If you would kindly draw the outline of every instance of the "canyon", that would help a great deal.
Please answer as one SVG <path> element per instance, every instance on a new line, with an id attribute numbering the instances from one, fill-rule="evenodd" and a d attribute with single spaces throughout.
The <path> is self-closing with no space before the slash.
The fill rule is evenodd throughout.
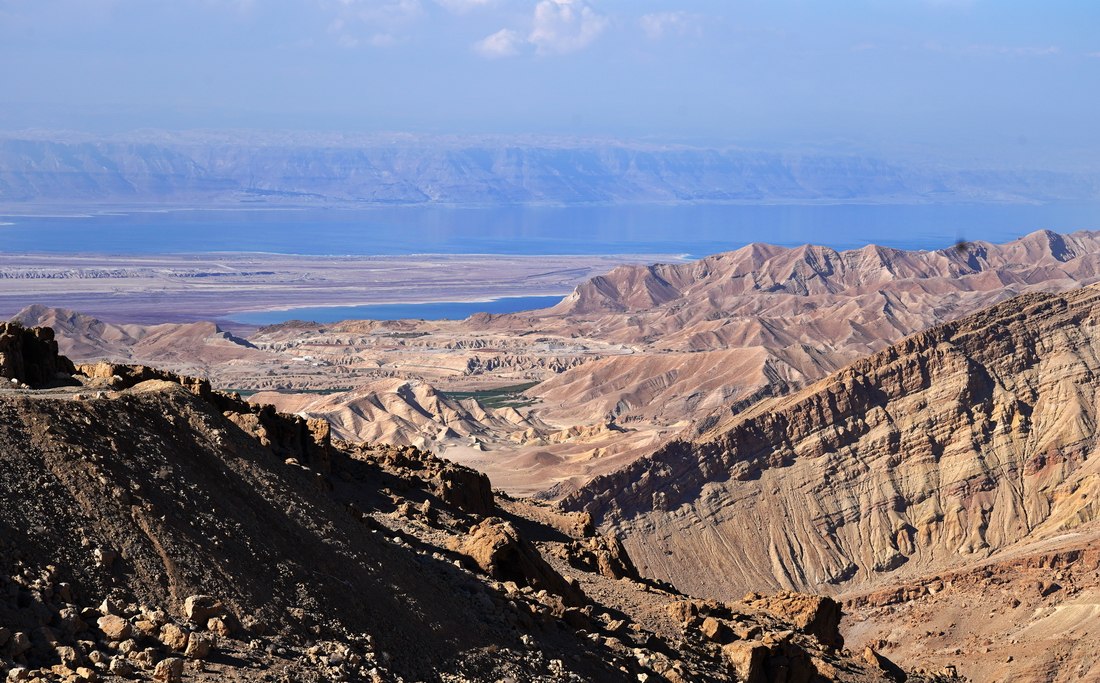
<path id="1" fill-rule="evenodd" d="M 212 389 L 207 381 L 139 366 L 102 363 L 76 366 L 59 355 L 50 330 L 7 323 L 0 327 L 0 461 L 0 670 L 9 681 L 186 680 L 206 681 L 597 680 L 736 681 L 791 676 L 798 680 L 873 681 L 902 670 L 883 656 L 860 656 L 842 648 L 839 606 L 829 598 L 788 594 L 723 603 L 695 599 L 639 575 L 617 541 L 595 533 L 589 518 L 496 494 L 485 476 L 415 449 L 333 441 L 326 422 L 281 414 Z M 949 672 L 911 674 L 909 680 L 948 683 L 959 679 Z"/>
<path id="2" fill-rule="evenodd" d="M 939 251 L 906 251 L 873 246 L 851 251 L 756 244 L 689 263 L 623 265 L 583 282 L 551 309 L 454 320 L 293 322 L 231 333 L 214 323 L 116 323 L 68 310 L 31 305 L 16 317 L 26 329 L 51 327 L 36 338 L 77 363 L 17 378 L 9 437 L 18 453 L 36 425 L 82 421 L 71 410 L 96 405 L 104 423 L 128 423 L 131 408 L 172 422 L 149 424 L 142 441 L 190 427 L 170 417 L 179 413 L 214 446 L 187 446 L 263 474 L 252 483 L 290 509 L 326 509 L 325 495 L 373 520 L 367 526 L 446 562 L 456 559 L 492 591 L 529 588 L 550 619 L 573 624 L 582 640 L 556 641 L 577 663 L 556 665 L 510 649 L 472 678 L 524 672 L 521 676 L 661 676 L 653 680 L 718 680 L 775 677 L 780 656 L 809 680 L 892 680 L 1083 681 L 1100 672 L 1092 620 L 1100 593 L 1094 463 L 1100 296 L 1100 234 L 1040 231 L 1006 244 L 964 243 Z M 205 575 L 232 604 L 260 610 L 229 566 L 221 576 Z M 264 468 L 286 466 L 320 492 L 276 493 Z M 472 670 L 470 643 L 459 637 L 429 670 Z M 350 630 L 382 627 L 318 594 L 310 598 Z M 301 631 L 287 626 L 277 643 L 302 650 Z M 499 562 L 480 545 L 524 548 Z M 30 385 L 56 373 L 69 386 L 32 390 Z M 607 635 L 635 623 L 625 650 Z M 809 599 L 818 617 L 796 617 L 788 610 Z M 240 430 L 249 452 L 221 446 Z M 216 544 L 191 563 L 220 563 Z M 72 452 L 121 438 L 103 433 Z M 815 639 L 765 635 L 784 627 Z M 148 608 L 178 613 L 180 598 Z M 361 552 L 350 531 L 340 552 Z M 201 587 L 179 577 L 179 597 Z M 821 619 L 837 626 L 824 635 L 809 623 Z M 451 630 L 445 609 L 428 619 Z M 209 542 L 232 540 L 210 527 Z M 193 416 L 213 405 L 212 422 Z M 43 435 L 72 444 L 74 434 Z M 344 529 L 330 514 L 323 528 Z"/>
<path id="3" fill-rule="evenodd" d="M 746 589 L 812 588 L 832 593 L 896 591 L 896 583 L 916 586 L 910 601 L 943 602 L 942 591 L 967 594 L 966 581 L 951 578 L 962 568 L 1029 586 L 1026 578 L 1043 577 L 1038 591 L 1044 599 L 1063 589 L 1060 560 L 1084 553 L 1081 566 L 1068 560 L 1067 572 L 1081 571 L 1081 586 L 1064 577 L 1066 594 L 1030 608 L 1044 617 L 1044 629 L 1010 619 L 986 631 L 986 652 L 1010 642 L 1031 641 L 1015 656 L 1015 681 L 1030 669 L 1035 680 L 1044 680 L 1061 669 L 1053 646 L 1069 639 L 1069 659 L 1091 671 L 1096 636 L 1088 629 L 1068 637 L 1074 618 L 1043 611 L 1057 602 L 1059 611 L 1092 610 L 1098 585 L 1087 556 L 1096 539 L 1095 473 L 1099 293 L 1094 287 L 1061 294 L 1025 294 L 971 316 L 911 336 L 789 396 L 762 400 L 748 409 L 727 417 L 690 441 L 677 440 L 626 468 L 597 478 L 562 502 L 565 509 L 587 511 L 597 523 L 617 533 L 643 573 L 670 581 L 692 593 L 722 597 L 742 594 Z M 984 653 L 965 649 L 966 663 L 959 670 L 973 675 L 989 668 Z M 988 592 L 971 584 L 968 597 L 954 600 L 990 599 Z M 960 632 L 979 627 L 969 620 L 955 625 Z M 897 613 L 888 615 L 891 630 L 900 630 Z"/>

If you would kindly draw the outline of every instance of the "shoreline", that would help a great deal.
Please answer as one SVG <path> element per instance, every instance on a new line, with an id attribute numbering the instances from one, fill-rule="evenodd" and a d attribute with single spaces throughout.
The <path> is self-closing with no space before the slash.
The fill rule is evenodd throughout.
<path id="1" fill-rule="evenodd" d="M 372 317 L 368 315 L 327 320 L 289 317 L 279 321 L 261 323 L 254 319 L 266 313 L 290 313 L 301 310 L 328 310 L 394 308 L 412 308 L 424 306 L 459 306 L 477 304 L 492 304 L 513 300 L 536 299 L 551 299 L 555 302 L 549 306 L 538 308 L 524 308 L 505 312 L 483 311 L 475 311 L 469 315 L 484 313 L 495 315 L 502 315 L 540 310 L 552 307 L 568 296 L 570 292 L 563 293 L 507 295 L 496 297 L 485 297 L 473 299 L 455 299 L 420 301 L 398 301 L 392 302 L 327 305 L 323 304 L 287 307 L 277 307 L 234 312 L 218 318 L 213 321 L 245 325 L 276 325 L 291 321 L 312 322 L 323 324 L 330 324 L 347 320 L 369 320 L 383 322 L 402 320 L 445 321 L 460 320 L 466 318 L 432 317 L 419 317 L 413 316 L 389 318 Z M 243 319 L 235 316 L 250 315 L 253 320 Z"/>
<path id="2" fill-rule="evenodd" d="M 377 306 L 490 305 L 494 302 L 534 297 L 553 297 L 556 301 L 541 300 L 528 308 L 552 306 L 582 282 L 622 265 L 648 265 L 655 261 L 676 262 L 683 258 L 668 254 L 659 255 L 515 256 L 485 255 L 400 256 L 340 258 L 229 254 L 193 254 L 185 256 L 118 256 L 0 253 L 0 317 L 7 318 L 34 304 L 82 313 L 110 322 L 129 323 L 212 321 L 239 324 L 234 318 L 250 313 L 290 311 L 285 317 L 293 317 L 296 309 L 330 309 L 350 309 L 344 318 L 353 316 L 352 309 Z"/>

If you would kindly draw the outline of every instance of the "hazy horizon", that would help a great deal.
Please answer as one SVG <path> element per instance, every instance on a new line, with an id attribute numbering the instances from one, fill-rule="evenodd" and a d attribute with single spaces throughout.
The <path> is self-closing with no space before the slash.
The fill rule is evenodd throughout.
<path id="1" fill-rule="evenodd" d="M 366 133 L 402 131 L 420 135 L 535 135 L 683 143 L 705 147 L 740 146 L 759 149 L 822 149 L 950 162 L 983 162 L 1041 167 L 1095 166 L 1100 134 L 1094 123 L 1100 111 L 1100 8 L 1087 2 L 1058 2 L 1033 5 L 975 0 L 923 0 L 852 3 L 576 0 L 296 0 L 276 4 L 244 0 L 184 0 L 172 3 L 131 0 L 0 0 L 0 93 L 0 129 L 62 129 L 107 134 L 138 130 L 242 129 Z"/>

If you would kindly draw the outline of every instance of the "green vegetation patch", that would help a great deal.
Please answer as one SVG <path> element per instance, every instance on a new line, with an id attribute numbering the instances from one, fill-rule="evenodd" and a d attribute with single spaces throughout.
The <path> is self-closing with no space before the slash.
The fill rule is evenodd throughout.
<path id="1" fill-rule="evenodd" d="M 490 408 L 498 408 L 509 407 L 516 408 L 531 405 L 535 401 L 522 395 L 525 391 L 535 386 L 540 382 L 530 382 L 520 384 L 505 386 L 486 390 L 462 392 L 458 391 L 440 392 L 449 398 L 459 400 L 474 398 L 484 406 Z"/>

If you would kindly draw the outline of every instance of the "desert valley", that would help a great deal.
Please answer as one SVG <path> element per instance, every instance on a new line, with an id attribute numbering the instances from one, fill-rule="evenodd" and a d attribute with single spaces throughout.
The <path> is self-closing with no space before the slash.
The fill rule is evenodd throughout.
<path id="1" fill-rule="evenodd" d="M 0 683 L 1100 683 L 1100 19 L 1100 2 L 646 0 L 0 0 Z"/>
<path id="2" fill-rule="evenodd" d="M 230 332 L 211 322 L 108 322 L 77 311 L 31 305 L 7 325 L 2 351 L 9 491 L 31 487 L 31 501 L 9 496 L 5 517 L 13 529 L 48 528 L 51 541 L 8 544 L 25 570 L 12 576 L 5 647 L 10 672 L 57 657 L 73 671 L 160 675 L 157 664 L 173 657 L 165 632 L 219 644 L 209 657 L 183 656 L 199 680 L 250 677 L 251 666 L 290 677 L 414 678 L 447 671 L 479 680 L 1084 680 L 1099 673 L 1097 632 L 1090 626 L 1100 596 L 1100 562 L 1095 550 L 1096 306 L 1100 305 L 1100 234 L 1039 231 L 1005 244 L 963 243 L 937 251 L 752 245 L 687 263 L 620 265 L 577 286 L 552 308 L 460 320 L 293 322 Z M 438 631 L 447 648 L 412 658 L 416 624 Z M 216 601 L 216 629 L 187 614 L 192 595 Z M 495 628 L 513 629 L 503 648 L 488 657 L 475 644 Z M 279 544 L 321 544 L 307 554 L 321 564 L 307 566 L 279 551 Z M 464 588 L 450 597 L 474 602 L 447 607 L 431 586 L 440 582 Z M 456 610 L 485 625 L 485 633 L 458 628 Z M 363 612 L 361 606 L 402 595 L 407 604 Z M 258 553 L 268 566 L 252 583 L 248 558 Z M 377 622 L 384 615 L 408 614 L 408 624 Z M 390 598 L 361 596 L 390 585 Z"/>

